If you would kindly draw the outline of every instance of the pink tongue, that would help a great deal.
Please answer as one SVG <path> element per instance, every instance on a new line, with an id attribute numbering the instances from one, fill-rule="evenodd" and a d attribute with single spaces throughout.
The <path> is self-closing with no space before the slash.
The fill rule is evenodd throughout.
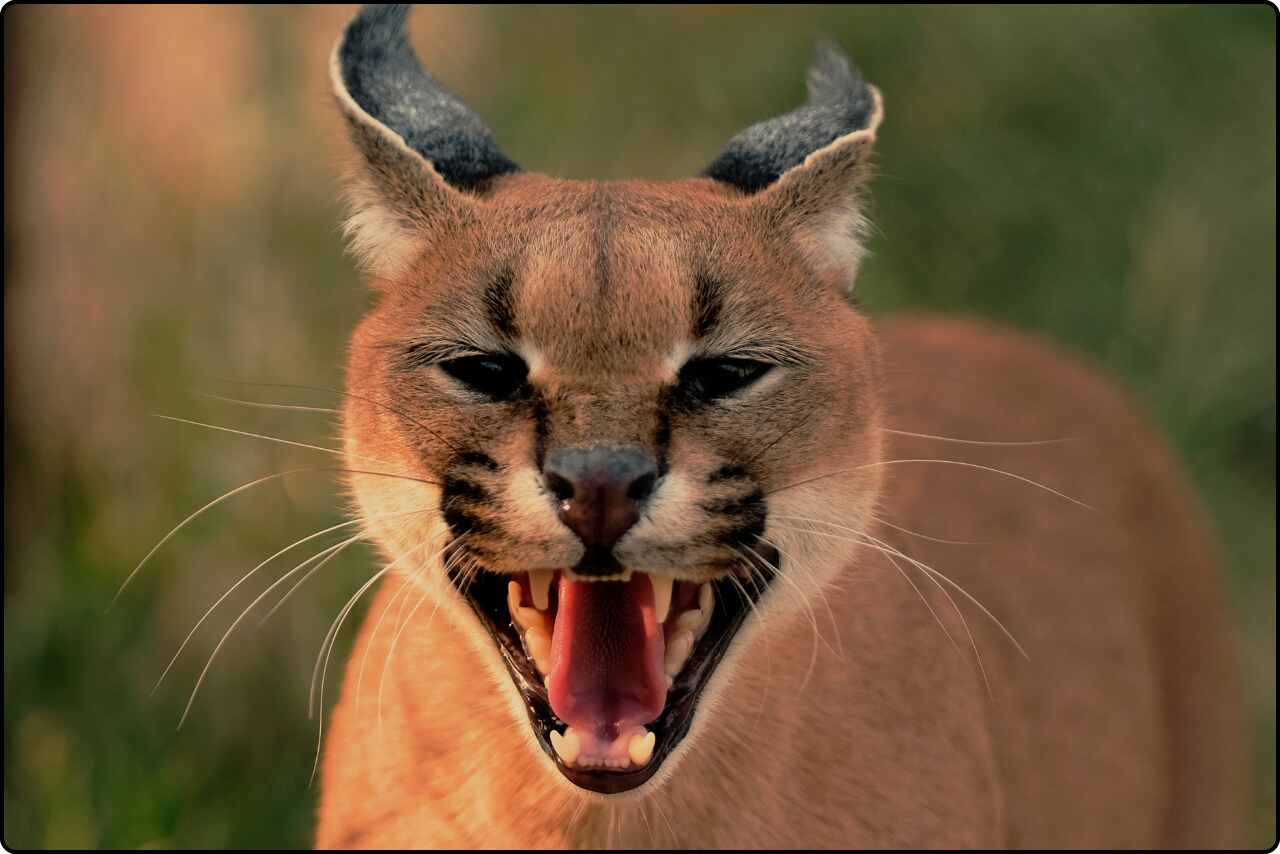
<path id="1" fill-rule="evenodd" d="M 552 642 L 552 668 L 548 677 L 550 706 L 557 716 L 571 726 L 610 742 L 631 728 L 649 723 L 659 716 L 665 704 L 666 684 L 663 663 L 665 649 L 663 631 L 655 616 L 652 586 L 646 575 L 634 572 L 629 582 L 574 582 L 561 572 Z"/>

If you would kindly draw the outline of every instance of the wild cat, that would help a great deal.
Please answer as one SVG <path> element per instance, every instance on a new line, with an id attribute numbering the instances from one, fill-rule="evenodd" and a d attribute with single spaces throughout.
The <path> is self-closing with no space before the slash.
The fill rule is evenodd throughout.
<path id="1" fill-rule="evenodd" d="M 406 7 L 366 7 L 348 26 L 332 54 L 332 83 L 359 155 L 348 234 L 378 299 L 351 338 L 343 411 L 345 464 L 363 528 L 387 558 L 351 661 L 323 751 L 318 847 L 1072 847 L 1226 845 L 1239 840 L 1243 725 L 1217 559 L 1201 513 L 1164 444 L 1106 379 L 1043 341 L 979 323 L 929 319 L 871 322 L 851 301 L 866 235 L 864 194 L 883 101 L 845 56 L 828 48 L 810 69 L 808 103 L 740 132 L 700 176 L 675 182 L 561 180 L 522 170 L 500 151 L 481 119 L 422 70 L 406 38 Z"/>

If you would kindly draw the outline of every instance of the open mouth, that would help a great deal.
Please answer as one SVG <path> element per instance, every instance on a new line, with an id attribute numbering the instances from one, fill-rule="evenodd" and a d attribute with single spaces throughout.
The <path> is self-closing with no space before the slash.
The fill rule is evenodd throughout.
<path id="1" fill-rule="evenodd" d="M 585 789 L 607 794 L 629 791 L 647 781 L 690 729 L 697 700 L 748 614 L 767 587 L 779 557 L 771 548 L 750 573 L 699 583 L 626 570 L 608 580 L 585 579 L 571 571 L 541 570 L 509 575 L 480 571 L 459 587 L 494 640 L 523 699 L 538 743 L 570 781 Z"/>

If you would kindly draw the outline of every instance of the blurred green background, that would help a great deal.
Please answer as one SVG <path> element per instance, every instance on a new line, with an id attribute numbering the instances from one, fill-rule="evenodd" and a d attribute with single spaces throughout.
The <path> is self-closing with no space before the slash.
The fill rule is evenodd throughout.
<path id="1" fill-rule="evenodd" d="M 334 406 L 335 395 L 222 384 L 219 378 L 337 386 L 346 338 L 368 299 L 340 245 L 338 175 L 348 149 L 328 92 L 327 54 L 352 8 L 7 7 L 4 11 L 5 151 L 5 401 L 4 840 L 8 846 L 309 846 L 316 789 L 308 784 L 318 733 L 306 710 L 312 663 L 331 618 L 376 564 L 359 546 L 325 568 L 263 626 L 249 617 L 213 667 L 184 728 L 175 729 L 196 676 L 224 629 L 269 579 L 253 579 L 211 617 L 154 697 L 149 691 L 187 631 L 228 584 L 281 545 L 344 519 L 345 498 L 324 473 L 280 479 L 230 499 L 170 540 L 108 613 L 113 592 L 151 546 L 188 512 L 239 483 L 289 467 L 330 464 L 321 454 L 150 418 L 154 411 L 326 445 L 337 431 L 329 414 L 244 408 L 198 395 L 211 391 L 277 403 Z M 1276 15 L 1268 6 L 1243 7 L 1009 8 L 420 8 L 412 20 L 414 40 L 429 67 L 487 118 L 508 154 L 527 168 L 570 177 L 677 177 L 696 173 L 740 127 L 798 104 L 814 38 L 827 33 L 845 46 L 886 96 L 873 217 L 879 227 L 858 290 L 871 314 L 917 309 L 987 316 L 1046 334 L 1105 365 L 1170 434 L 1215 521 L 1228 564 L 1256 740 L 1252 838 L 1257 846 L 1275 838 Z M 355 617 L 340 638 L 334 664 L 344 662 Z"/>

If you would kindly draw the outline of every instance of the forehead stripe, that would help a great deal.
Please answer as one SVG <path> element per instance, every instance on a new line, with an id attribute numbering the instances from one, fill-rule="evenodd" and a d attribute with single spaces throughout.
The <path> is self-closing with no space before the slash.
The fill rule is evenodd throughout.
<path id="1" fill-rule="evenodd" d="M 718 280 L 704 273 L 697 273 L 693 294 L 693 330 L 695 339 L 705 337 L 716 325 L 719 321 L 722 303 L 722 286 Z"/>
<path id="2" fill-rule="evenodd" d="M 483 296 L 483 301 L 490 320 L 499 333 L 508 338 L 516 338 L 513 294 L 513 274 L 508 268 L 499 273 L 486 289 Z"/>

